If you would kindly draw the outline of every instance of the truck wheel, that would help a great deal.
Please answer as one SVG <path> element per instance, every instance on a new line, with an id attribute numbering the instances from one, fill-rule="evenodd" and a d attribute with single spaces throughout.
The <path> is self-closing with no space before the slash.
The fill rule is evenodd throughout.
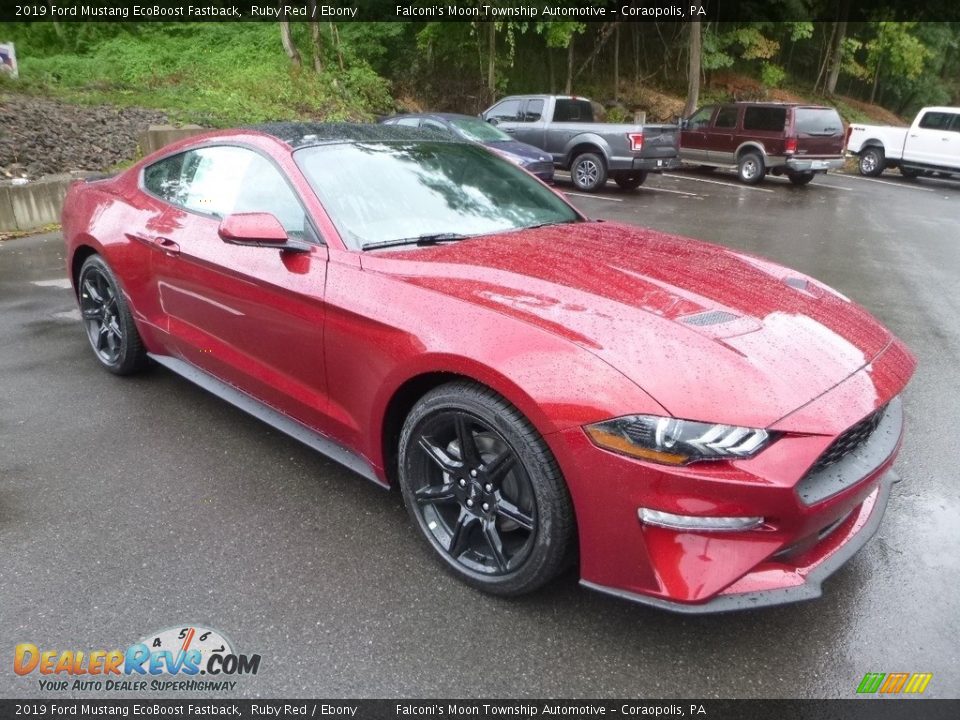
<path id="1" fill-rule="evenodd" d="M 634 190 L 645 182 L 648 175 L 647 171 L 639 171 L 635 173 L 628 173 L 618 174 L 614 176 L 614 180 L 619 187 L 624 190 Z"/>
<path id="2" fill-rule="evenodd" d="M 909 168 L 901 167 L 899 168 L 901 175 L 905 178 L 910 179 L 914 179 L 920 176 L 920 171 Z"/>
<path id="3" fill-rule="evenodd" d="M 811 172 L 794 172 L 788 173 L 788 177 L 791 183 L 798 186 L 806 185 L 814 179 L 815 173 Z"/>
<path id="4" fill-rule="evenodd" d="M 762 181 L 766 173 L 766 170 L 762 156 L 758 153 L 754 152 L 748 152 L 741 157 L 738 163 L 738 177 L 744 184 L 755 185 Z"/>
<path id="5" fill-rule="evenodd" d="M 576 157 L 571 167 L 571 175 L 574 185 L 580 190 L 586 192 L 594 192 L 600 189 L 605 185 L 607 177 L 607 168 L 602 157 L 593 153 L 585 153 Z"/>
<path id="6" fill-rule="evenodd" d="M 885 157 L 883 148 L 874 146 L 866 149 L 860 154 L 858 168 L 861 175 L 872 177 L 878 176 L 883 172 L 885 165 Z"/>

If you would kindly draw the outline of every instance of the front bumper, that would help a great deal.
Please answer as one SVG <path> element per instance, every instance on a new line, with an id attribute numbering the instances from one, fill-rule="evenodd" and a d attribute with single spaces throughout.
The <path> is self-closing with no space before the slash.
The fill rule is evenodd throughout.
<path id="1" fill-rule="evenodd" d="M 832 158 L 805 158 L 791 157 L 786 160 L 785 167 L 789 172 L 806 172 L 810 171 L 819 172 L 825 172 L 829 170 L 836 170 L 841 169 L 844 165 L 844 160 L 842 157 Z"/>
<path id="2" fill-rule="evenodd" d="M 841 521 L 825 538 L 822 544 L 800 564 L 767 563 L 753 571 L 710 600 L 696 604 L 679 602 L 604 586 L 582 579 L 580 584 L 591 589 L 635 602 L 685 614 L 707 614 L 777 605 L 818 598 L 822 595 L 822 583 L 857 553 L 877 533 L 888 502 L 891 488 L 898 476 L 891 470 L 880 480 L 879 484 L 857 509 Z"/>
<path id="3" fill-rule="evenodd" d="M 576 509 L 579 531 L 581 580 L 585 586 L 647 604 L 686 613 L 706 613 L 790 602 L 819 596 L 821 582 L 866 543 L 881 521 L 893 476 L 889 474 L 902 437 L 902 405 L 898 396 L 912 373 L 913 359 L 898 341 L 893 343 L 872 364 L 771 427 L 782 434 L 772 446 L 751 459 L 671 467 L 634 459 L 595 447 L 581 427 L 573 428 L 548 436 L 567 478 Z M 673 529 L 640 522 L 637 513 L 641 507 L 675 515 L 723 518 L 764 518 L 762 526 L 735 532 Z M 816 461 L 854 426 L 885 405 L 884 418 L 865 442 L 845 458 L 814 472 Z"/>

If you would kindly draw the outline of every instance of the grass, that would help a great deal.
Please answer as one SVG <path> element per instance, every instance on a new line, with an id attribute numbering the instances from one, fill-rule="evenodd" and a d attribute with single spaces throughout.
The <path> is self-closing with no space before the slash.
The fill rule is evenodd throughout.
<path id="1" fill-rule="evenodd" d="M 274 23 L 207 23 L 164 28 L 142 27 L 136 36 L 124 34 L 102 41 L 83 54 L 53 54 L 41 57 L 22 52 L 19 89 L 27 92 L 50 95 L 81 104 L 107 104 L 152 108 L 166 111 L 173 122 L 189 122 L 218 127 L 285 119 L 344 120 L 366 120 L 393 107 L 388 83 L 363 61 L 352 59 L 344 71 L 315 73 L 310 67 L 294 68 L 280 49 L 279 34 Z"/>

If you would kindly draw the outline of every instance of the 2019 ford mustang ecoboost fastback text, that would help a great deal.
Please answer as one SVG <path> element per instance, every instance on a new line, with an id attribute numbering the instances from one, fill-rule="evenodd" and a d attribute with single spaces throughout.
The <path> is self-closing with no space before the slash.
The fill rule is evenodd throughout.
<path id="1" fill-rule="evenodd" d="M 398 484 L 417 528 L 446 566 L 473 586 L 506 596 L 532 591 L 576 561 L 586 586 L 677 611 L 705 612 L 819 596 L 821 580 L 871 537 L 885 509 L 902 427 L 901 394 L 916 365 L 908 350 L 861 307 L 813 279 L 773 263 L 713 245 L 625 225 L 590 221 L 539 180 L 479 146 L 399 127 L 279 124 L 253 129 L 211 133 L 162 149 L 116 177 L 72 185 L 62 215 L 68 265 L 90 344 L 101 365 L 117 374 L 133 373 L 152 359 L 385 486 Z"/>

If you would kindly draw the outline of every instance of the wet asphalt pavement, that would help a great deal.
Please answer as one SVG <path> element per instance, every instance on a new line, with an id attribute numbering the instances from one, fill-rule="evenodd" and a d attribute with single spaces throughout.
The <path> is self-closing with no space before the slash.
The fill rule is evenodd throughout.
<path id="1" fill-rule="evenodd" d="M 134 379 L 117 379 L 95 366 L 65 285 L 61 241 L 56 234 L 0 242 L 0 697 L 41 696 L 36 673 L 24 679 L 11 672 L 14 644 L 30 641 L 45 649 L 120 649 L 159 629 L 198 623 L 221 630 L 240 652 L 262 654 L 260 673 L 239 679 L 234 695 L 269 697 L 851 697 L 865 672 L 933 672 L 926 696 L 960 697 L 960 472 L 957 443 L 960 402 L 960 183 L 936 180 L 904 181 L 893 171 L 877 182 L 847 175 L 819 178 L 803 189 L 773 178 L 756 189 L 737 185 L 730 174 L 685 172 L 652 178 L 637 192 L 570 197 L 588 214 L 678 233 L 765 255 L 820 279 L 867 307 L 911 347 L 921 363 L 905 397 L 907 431 L 888 512 L 876 537 L 826 584 L 820 600 L 749 612 L 701 617 L 678 616 L 588 592 L 569 574 L 533 596 L 507 602 L 474 592 L 445 573 L 416 536 L 399 499 L 161 368 Z"/>

